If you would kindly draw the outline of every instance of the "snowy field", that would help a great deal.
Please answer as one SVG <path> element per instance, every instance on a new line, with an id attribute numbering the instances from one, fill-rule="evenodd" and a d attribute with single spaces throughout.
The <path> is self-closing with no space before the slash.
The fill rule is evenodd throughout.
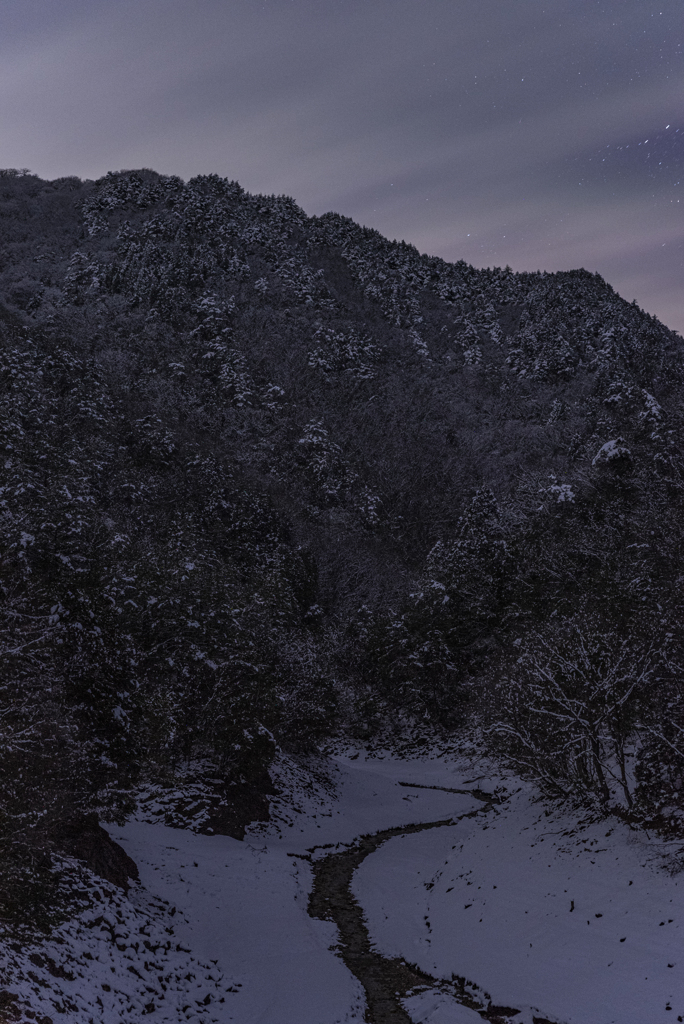
<path id="1" fill-rule="evenodd" d="M 352 887 L 365 912 L 372 941 L 382 954 L 401 957 L 440 980 L 463 975 L 489 993 L 492 1004 L 519 1010 L 511 1020 L 531 1024 L 535 1016 L 564 1024 L 655 1024 L 684 1018 L 684 876 L 667 871 L 677 849 L 613 821 L 580 823 L 536 800 L 529 787 L 438 759 L 336 757 L 328 773 L 316 777 L 284 758 L 278 766 L 282 796 L 275 801 L 273 821 L 251 827 L 244 842 L 171 828 L 154 821 L 134 821 L 108 830 L 138 864 L 141 879 L 126 896 L 100 884 L 101 903 L 62 929 L 40 948 L 10 951 L 9 988 L 42 1014 L 80 1024 L 195 1020 L 241 1024 L 360 1024 L 364 1019 L 365 991 L 336 953 L 337 929 L 333 923 L 310 918 L 306 910 L 313 872 L 305 856 L 321 857 L 365 834 L 396 826 L 447 819 L 456 823 L 390 839 L 361 863 Z M 436 986 L 403 1000 L 414 1024 L 475 1024 L 483 1019 Z M 474 796 L 421 787 L 493 791 L 504 784 L 508 797 L 491 806 Z"/>
<path id="2" fill-rule="evenodd" d="M 449 977 L 452 972 L 467 976 L 486 988 L 495 1004 L 518 1008 L 535 1006 L 541 1014 L 573 1024 L 654 1024 L 684 1017 L 684 874 L 672 876 L 663 868 L 663 844 L 653 843 L 613 821 L 578 825 L 565 814 L 549 814 L 523 790 L 482 820 L 392 839 L 364 861 L 354 878 L 353 891 L 365 910 L 372 940 L 385 955 L 401 955 L 437 977 Z"/>

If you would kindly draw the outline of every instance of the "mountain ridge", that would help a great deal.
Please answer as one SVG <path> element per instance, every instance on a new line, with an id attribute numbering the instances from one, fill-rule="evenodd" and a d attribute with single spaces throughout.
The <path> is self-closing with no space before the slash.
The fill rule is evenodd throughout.
<path id="1" fill-rule="evenodd" d="M 0 352 L 3 396 L 2 581 L 4 855 L 10 874 L 38 864 L 64 819 L 92 813 L 120 818 L 131 810 L 140 782 L 176 777 L 182 765 L 199 758 L 228 785 L 261 801 L 275 745 L 306 752 L 341 731 L 361 739 L 441 733 L 471 736 L 551 792 L 677 828 L 682 776 L 680 670 L 683 379 L 681 338 L 587 271 L 522 273 L 445 263 L 333 213 L 309 218 L 286 196 L 251 196 L 237 184 L 210 174 L 186 182 L 145 169 L 110 174 L 95 182 L 0 171 Z"/>

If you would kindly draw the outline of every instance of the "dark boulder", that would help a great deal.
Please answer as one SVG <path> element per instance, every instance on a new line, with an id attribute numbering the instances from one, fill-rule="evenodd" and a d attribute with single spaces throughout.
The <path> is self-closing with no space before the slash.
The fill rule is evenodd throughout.
<path id="1" fill-rule="evenodd" d="M 94 873 L 125 890 L 128 889 L 129 879 L 137 880 L 139 876 L 138 868 L 134 861 L 109 835 L 105 829 L 100 826 L 95 814 L 70 817 L 57 823 L 51 831 L 51 836 L 57 849 L 84 862 Z"/>

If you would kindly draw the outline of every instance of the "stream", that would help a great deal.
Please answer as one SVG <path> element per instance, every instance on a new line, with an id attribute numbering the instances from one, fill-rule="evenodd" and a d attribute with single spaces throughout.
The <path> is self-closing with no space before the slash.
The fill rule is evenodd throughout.
<path id="1" fill-rule="evenodd" d="M 308 906 L 308 914 L 314 918 L 332 921 L 337 925 L 340 937 L 336 952 L 362 985 L 366 994 L 367 1008 L 365 1017 L 367 1024 L 412 1024 L 411 1017 L 401 1003 L 402 999 L 430 988 L 442 992 L 476 1012 L 491 1024 L 512 1024 L 520 1012 L 517 1008 L 493 1005 L 488 994 L 466 978 L 454 975 L 449 981 L 433 977 L 400 957 L 386 957 L 372 947 L 363 911 L 351 890 L 352 877 L 364 859 L 391 838 L 455 824 L 459 820 L 491 811 L 495 799 L 492 795 L 476 790 L 452 790 L 458 793 L 466 793 L 482 801 L 483 806 L 458 817 L 385 829 L 373 834 L 360 836 L 349 848 L 329 853 L 315 860 L 310 856 L 314 880 Z M 533 1024 L 553 1024 L 547 1018 L 534 1016 Z M 446 788 L 417 786 L 408 783 L 399 783 L 414 788 Z M 322 847 L 314 847 L 309 850 L 310 855 Z"/>

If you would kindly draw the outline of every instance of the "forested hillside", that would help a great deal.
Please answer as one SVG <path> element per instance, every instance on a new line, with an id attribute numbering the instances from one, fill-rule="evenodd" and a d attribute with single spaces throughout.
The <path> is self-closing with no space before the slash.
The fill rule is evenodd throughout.
<path id="1" fill-rule="evenodd" d="M 288 197 L 256 196 L 215 175 L 184 181 L 145 170 L 47 182 L 25 172 L 0 171 L 0 600 L 2 604 L 0 707 L 0 861 L 6 885 L 0 915 L 6 922 L 48 904 L 50 850 L 76 850 L 82 822 L 126 815 L 142 785 L 178 777 L 189 763 L 201 764 L 226 805 L 259 814 L 274 745 L 300 753 L 339 733 L 365 739 L 451 733 L 484 745 L 551 793 L 667 825 L 677 820 L 684 774 L 684 710 L 681 675 L 684 348 L 681 339 L 588 271 L 524 274 L 445 263 L 333 213 L 309 218 Z"/>

